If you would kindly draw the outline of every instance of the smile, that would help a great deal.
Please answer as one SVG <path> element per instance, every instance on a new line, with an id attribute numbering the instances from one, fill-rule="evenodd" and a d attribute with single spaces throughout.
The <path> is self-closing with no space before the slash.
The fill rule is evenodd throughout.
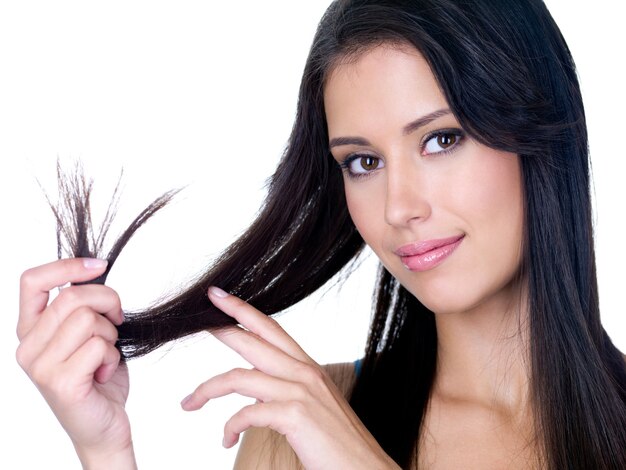
<path id="1" fill-rule="evenodd" d="M 443 262 L 460 245 L 463 240 L 465 235 L 452 237 L 443 239 L 428 240 L 409 244 L 401 247 L 395 252 L 401 259 L 404 266 L 411 271 L 420 272 L 429 270 L 434 268 Z"/>

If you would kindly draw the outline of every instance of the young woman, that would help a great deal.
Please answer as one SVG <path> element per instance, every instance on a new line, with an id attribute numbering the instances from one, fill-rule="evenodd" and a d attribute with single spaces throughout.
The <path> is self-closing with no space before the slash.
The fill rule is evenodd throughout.
<path id="1" fill-rule="evenodd" d="M 258 400 L 240 411 L 225 425 L 225 445 L 230 446 L 247 430 L 236 466 L 240 468 L 469 468 L 626 469 L 626 364 L 600 324 L 593 244 L 585 118 L 573 62 L 558 29 L 541 1 L 353 1 L 333 2 L 320 24 L 303 76 L 296 119 L 289 146 L 273 178 L 264 209 L 251 227 L 194 286 L 166 303 L 124 319 L 117 294 L 106 286 L 87 284 L 68 287 L 48 305 L 48 291 L 59 285 L 89 281 L 105 272 L 106 261 L 70 258 L 28 270 L 21 278 L 18 361 L 39 388 L 71 438 L 85 468 L 134 468 L 131 429 L 124 407 L 128 391 L 127 371 L 115 343 L 127 358 L 146 353 L 169 340 L 206 329 L 253 364 L 253 370 L 233 370 L 204 382 L 181 404 L 185 410 L 199 409 L 210 399 L 236 392 Z M 320 367 L 267 315 L 282 310 L 315 291 L 358 254 L 367 243 L 381 260 L 375 311 L 365 358 L 355 365 Z"/>

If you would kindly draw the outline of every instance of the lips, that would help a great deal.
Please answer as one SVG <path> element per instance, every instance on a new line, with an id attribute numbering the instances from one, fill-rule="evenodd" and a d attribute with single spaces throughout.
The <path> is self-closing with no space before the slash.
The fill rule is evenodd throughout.
<path id="1" fill-rule="evenodd" d="M 465 235 L 459 235 L 457 236 L 440 239 L 427 240 L 405 245 L 396 250 L 395 254 L 401 257 L 403 265 L 409 270 L 418 272 L 430 270 L 437 266 L 450 256 L 463 240 Z"/>

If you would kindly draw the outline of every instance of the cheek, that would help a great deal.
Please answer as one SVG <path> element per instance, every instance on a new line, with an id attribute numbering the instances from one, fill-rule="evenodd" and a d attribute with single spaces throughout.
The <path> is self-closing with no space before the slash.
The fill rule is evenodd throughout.
<path id="1" fill-rule="evenodd" d="M 520 268 L 523 230 L 523 194 L 518 156 L 488 151 L 480 153 L 479 158 L 474 160 L 471 168 L 467 167 L 451 176 L 447 191 L 437 193 L 440 204 L 434 212 L 433 221 L 436 217 L 443 227 L 455 227 L 466 233 L 467 237 L 456 258 L 432 271 L 416 275 L 405 275 L 406 287 L 428 308 L 438 313 L 466 311 L 483 304 L 491 299 L 504 299 L 505 304 L 511 291 L 508 289 Z"/>
<path id="2" fill-rule="evenodd" d="M 378 246 L 382 241 L 382 236 L 386 226 L 384 218 L 384 196 L 370 184 L 368 190 L 364 189 L 366 185 L 351 184 L 348 180 L 345 185 L 345 191 L 347 206 L 352 220 L 361 236 L 367 244 L 376 251 Z"/>
<path id="3" fill-rule="evenodd" d="M 478 154 L 473 160 L 473 164 L 466 167 L 464 171 L 458 174 L 455 182 L 448 186 L 455 189 L 449 192 L 449 198 L 451 206 L 459 208 L 457 213 L 467 221 L 470 230 L 481 232 L 485 230 L 492 230 L 494 237 L 510 239 L 511 237 L 504 237 L 504 232 L 512 232 L 521 234 L 521 228 L 523 213 L 521 173 L 518 155 L 497 151 L 483 147 L 477 147 L 474 151 Z"/>
<path id="4" fill-rule="evenodd" d="M 474 249 L 468 268 L 473 264 L 482 272 L 492 274 L 494 285 L 506 284 L 520 268 L 524 218 L 523 194 L 519 158 L 513 154 L 488 150 L 481 158 L 482 163 L 480 171 L 468 176 L 471 183 L 457 200 L 458 204 L 463 204 L 467 216 L 466 220 Z"/>

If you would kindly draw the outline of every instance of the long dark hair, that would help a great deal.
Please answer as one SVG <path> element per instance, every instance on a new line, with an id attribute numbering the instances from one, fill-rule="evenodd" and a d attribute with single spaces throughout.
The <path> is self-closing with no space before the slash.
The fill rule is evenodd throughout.
<path id="1" fill-rule="evenodd" d="M 322 87 L 334 66 L 378 45 L 388 43 L 410 45 L 423 53 L 452 111 L 468 134 L 487 146 L 519 154 L 524 185 L 525 215 L 523 270 L 527 280 L 531 369 L 531 394 L 542 466 L 551 469 L 626 469 L 626 366 L 600 323 L 593 238 L 586 124 L 574 63 L 562 35 L 541 0 L 373 0 L 338 0 L 329 7 L 317 30 L 301 83 L 296 119 L 285 154 L 271 180 L 266 201 L 254 223 L 198 281 L 165 302 L 141 312 L 128 312 L 120 331 L 119 345 L 126 359 L 142 355 L 171 340 L 197 332 L 232 324 L 206 299 L 207 286 L 215 284 L 247 300 L 268 315 L 283 310 L 315 291 L 353 260 L 364 244 L 350 219 L 345 202 L 340 171 L 329 153 Z M 363 364 L 349 402 L 388 454 L 406 469 L 416 460 L 421 427 L 436 371 L 437 337 L 434 314 L 409 293 L 382 267 L 375 295 L 374 315 Z"/>

